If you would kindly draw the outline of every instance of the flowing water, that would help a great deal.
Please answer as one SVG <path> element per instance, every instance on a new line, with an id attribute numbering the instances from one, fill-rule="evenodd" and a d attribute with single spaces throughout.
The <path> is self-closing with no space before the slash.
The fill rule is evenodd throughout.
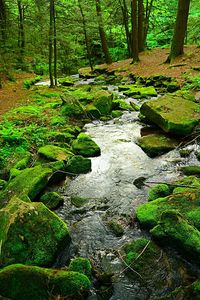
<path id="1" fill-rule="evenodd" d="M 124 300 L 141 300 L 163 295 L 181 285 L 185 286 L 191 282 L 196 271 L 195 267 L 182 260 L 176 253 L 169 249 L 164 255 L 160 252 L 163 259 L 159 259 L 156 268 L 152 270 L 152 276 L 145 281 L 138 277 L 131 278 L 123 271 L 125 267 L 120 256 L 120 249 L 126 243 L 141 237 L 147 237 L 147 233 L 141 229 L 135 219 L 135 210 L 138 206 L 147 201 L 147 195 L 149 187 L 148 181 L 162 182 L 171 182 L 181 177 L 177 167 L 186 163 L 197 164 L 195 157 L 192 153 L 189 158 L 181 158 L 179 152 L 175 150 L 153 159 L 148 157 L 137 144 L 137 140 L 141 135 L 141 131 L 144 126 L 138 119 L 138 112 L 125 112 L 122 117 L 105 122 L 95 121 L 85 126 L 85 130 L 101 148 L 101 156 L 92 158 L 92 171 L 87 174 L 80 175 L 72 179 L 67 179 L 64 185 L 60 189 L 65 198 L 65 205 L 57 210 L 57 214 L 68 223 L 71 229 L 72 244 L 70 255 L 82 256 L 90 258 L 101 272 L 115 274 L 112 278 L 112 294 L 100 296 L 94 284 L 90 291 L 89 300 L 99 299 Z M 111 220 L 117 221 L 124 227 L 124 234 L 118 238 L 110 229 L 107 223 Z M 80 207 L 73 206 L 71 200 L 75 196 L 82 197 L 87 199 L 86 203 Z M 147 185 L 139 189 L 133 183 L 138 177 L 145 177 Z M 69 254 L 64 252 L 57 263 L 61 266 L 66 264 Z M 79 81 L 78 84 L 94 84 L 94 79 Z M 107 86 L 110 91 L 118 91 L 116 86 Z M 129 98 L 128 102 L 137 100 Z M 124 97 L 122 93 L 118 93 L 120 97 Z M 196 144 L 190 147 L 196 148 Z"/>

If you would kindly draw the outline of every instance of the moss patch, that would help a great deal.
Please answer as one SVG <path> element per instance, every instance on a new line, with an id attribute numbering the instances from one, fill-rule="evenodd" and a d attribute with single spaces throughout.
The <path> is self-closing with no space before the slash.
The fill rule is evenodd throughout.
<path id="1" fill-rule="evenodd" d="M 75 174 L 83 174 L 87 173 L 91 171 L 91 160 L 87 158 L 85 158 L 79 155 L 76 155 L 74 156 L 68 160 L 66 166 L 65 170 L 68 172 Z"/>
<path id="2" fill-rule="evenodd" d="M 50 269 L 43 268 L 32 266 L 28 266 L 18 264 L 7 267 L 0 271 L 0 293 L 2 296 L 10 298 L 14 300 L 24 300 L 31 299 L 46 300 L 58 298 L 62 297 L 66 299 L 82 299 L 82 295 L 88 290 L 90 286 L 90 282 L 88 278 L 84 275 L 77 272 L 70 272 L 62 270 Z"/>
<path id="3" fill-rule="evenodd" d="M 154 186 L 149 190 L 148 195 L 148 201 L 152 201 L 157 199 L 163 197 L 167 196 L 171 194 L 171 190 L 170 187 L 166 184 L 158 184 Z"/>
<path id="4" fill-rule="evenodd" d="M 81 155 L 87 157 L 97 156 L 100 155 L 100 149 L 98 145 L 92 140 L 90 136 L 84 133 L 80 133 L 77 138 L 77 139 L 73 141 L 72 146 L 72 151 L 76 154 Z"/>
<path id="5" fill-rule="evenodd" d="M 64 199 L 59 193 L 55 192 L 50 192 L 46 193 L 41 197 L 39 201 L 46 205 L 50 210 L 53 210 L 57 208 L 62 205 L 63 205 L 64 201 Z"/>
<path id="6" fill-rule="evenodd" d="M 38 149 L 38 154 L 47 159 L 53 161 L 57 161 L 61 160 L 66 161 L 72 156 L 73 156 L 73 154 L 69 149 L 65 149 L 57 146 L 51 145 L 47 145 Z"/>
<path id="7" fill-rule="evenodd" d="M 91 276 L 92 267 L 89 259 L 80 257 L 79 257 L 72 259 L 69 266 L 69 270 L 72 271 L 78 272 L 84 274 L 89 277 Z"/>

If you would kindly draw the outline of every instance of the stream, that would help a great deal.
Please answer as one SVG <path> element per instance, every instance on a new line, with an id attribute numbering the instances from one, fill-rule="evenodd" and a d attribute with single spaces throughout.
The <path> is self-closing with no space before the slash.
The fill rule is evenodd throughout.
<path id="1" fill-rule="evenodd" d="M 166 249 L 166 253 L 168 268 L 158 261 L 157 266 L 152 275 L 145 283 L 138 278 L 132 278 L 123 271 L 125 267 L 121 258 L 118 254 L 121 247 L 126 243 L 141 237 L 149 238 L 148 233 L 141 229 L 135 219 L 135 210 L 138 206 L 147 201 L 147 195 L 150 184 L 139 189 L 134 184 L 134 180 L 140 177 L 147 178 L 146 182 L 150 181 L 161 182 L 171 182 L 181 177 L 177 167 L 186 164 L 198 164 L 193 153 L 187 158 L 181 158 L 179 152 L 175 150 L 153 159 L 148 157 L 137 144 L 137 140 L 141 135 L 142 129 L 145 125 L 141 123 L 138 117 L 138 112 L 125 112 L 121 117 L 106 122 L 96 121 L 85 125 L 84 129 L 101 148 L 101 156 L 92 158 L 92 171 L 87 174 L 80 175 L 72 179 L 67 178 L 65 184 L 58 189 L 65 197 L 64 207 L 59 208 L 56 213 L 70 225 L 72 239 L 71 256 L 81 256 L 90 258 L 102 272 L 115 274 L 112 278 L 112 294 L 105 296 L 99 295 L 95 285 L 92 286 L 88 300 L 102 299 L 119 300 L 136 300 L 151 299 L 165 295 L 181 285 L 185 286 L 192 282 L 197 271 L 195 266 L 180 258 L 174 250 Z M 119 222 L 124 227 L 124 234 L 118 238 L 110 229 L 107 223 L 112 220 Z M 86 198 L 86 203 L 80 207 L 73 206 L 70 199 L 75 196 Z M 60 258 L 58 264 L 64 267 L 69 253 L 64 252 Z M 118 87 L 108 86 L 109 90 L 116 91 Z M 141 102 L 130 98 L 125 101 L 134 101 L 141 104 Z M 94 83 L 90 80 L 79 83 Z M 195 149 L 196 145 L 192 145 L 187 148 Z M 118 94 L 123 97 L 122 93 Z"/>

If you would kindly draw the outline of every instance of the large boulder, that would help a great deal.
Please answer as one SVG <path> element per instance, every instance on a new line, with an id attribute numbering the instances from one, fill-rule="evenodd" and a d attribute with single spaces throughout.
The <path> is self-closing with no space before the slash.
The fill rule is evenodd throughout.
<path id="1" fill-rule="evenodd" d="M 88 290 L 90 286 L 90 282 L 88 278 L 83 274 L 77 272 L 53 269 L 42 268 L 34 266 L 27 266 L 20 264 L 15 264 L 5 268 L 0 271 L 0 294 L 5 297 L 9 298 L 13 300 L 24 300 L 31 299 L 35 300 L 64 299 L 82 299 L 84 293 Z"/>
<path id="2" fill-rule="evenodd" d="M 153 86 L 143 87 L 145 86 L 133 85 L 126 85 L 122 86 L 119 86 L 119 91 L 123 91 L 123 93 L 127 96 L 137 98 L 141 98 L 156 97 L 157 95 L 157 93 L 154 87 Z"/>
<path id="3" fill-rule="evenodd" d="M 74 156 L 68 160 L 68 161 L 65 168 L 66 171 L 73 174 L 83 174 L 87 173 L 91 171 L 91 160 L 87 158 L 83 157 L 79 155 L 76 155 Z"/>
<path id="4" fill-rule="evenodd" d="M 161 128 L 166 132 L 172 133 L 176 135 L 186 135 L 191 133 L 196 125 L 199 123 L 200 116 L 200 112 L 199 105 L 191 101 L 185 100 L 184 98 L 171 95 L 166 95 L 155 100 L 151 100 L 144 103 L 141 108 L 140 111 L 146 118 L 157 125 Z"/>
<path id="5" fill-rule="evenodd" d="M 0 265 L 4 266 L 17 263 L 21 263 L 29 265 L 47 266 L 53 263 L 62 246 L 62 248 L 70 242 L 69 231 L 66 224 L 57 216 L 53 213 L 42 203 L 27 203 L 15 197 L 11 199 L 10 203 L 7 206 L 0 210 L 0 226 L 1 230 L 0 237 L 1 242 Z"/>
<path id="6" fill-rule="evenodd" d="M 47 159 L 51 161 L 60 161 L 58 160 L 67 161 L 72 155 L 73 157 L 73 153 L 68 149 L 65 149 L 57 146 L 51 145 L 47 145 L 40 148 L 39 147 L 38 154 Z"/>
<path id="7" fill-rule="evenodd" d="M 85 156 L 83 157 L 88 157 L 99 156 L 100 154 L 100 149 L 98 145 L 92 140 L 90 136 L 84 133 L 80 133 L 77 138 L 77 139 L 73 141 L 72 146 L 72 150 L 75 154 Z"/>
<path id="8" fill-rule="evenodd" d="M 138 144 L 149 157 L 155 157 L 162 154 L 166 153 L 176 148 L 177 144 L 176 140 L 165 136 L 166 135 L 160 134 L 152 134 L 145 136 L 141 137 L 138 141 Z"/>
<path id="9" fill-rule="evenodd" d="M 102 91 L 97 91 L 94 95 L 94 103 L 93 101 L 94 106 L 98 109 L 102 116 L 103 115 L 107 115 L 111 113 L 112 107 L 112 101 L 113 97 L 112 93 L 111 93 L 107 91 L 101 90 Z"/>

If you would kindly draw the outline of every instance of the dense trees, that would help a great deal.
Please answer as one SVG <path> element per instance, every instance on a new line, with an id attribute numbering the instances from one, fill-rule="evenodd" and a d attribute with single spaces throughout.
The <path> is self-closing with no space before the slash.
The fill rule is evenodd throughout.
<path id="1" fill-rule="evenodd" d="M 51 59 L 51 72 L 53 77 L 57 78 L 56 69 L 61 73 L 71 73 L 76 72 L 77 68 L 86 65 L 90 65 L 118 60 L 132 57 L 134 62 L 138 60 L 139 52 L 154 47 L 169 47 L 174 33 L 170 59 L 183 52 L 183 43 L 186 30 L 189 0 L 179 0 L 179 11 L 177 7 L 177 0 L 166 1 L 162 0 L 90 0 L 86 1 L 80 0 L 13 0 L 0 0 L 0 69 L 8 71 L 14 67 L 26 70 L 33 70 L 38 74 L 48 73 L 48 66 Z M 199 29 L 200 23 L 200 4 L 198 0 L 191 0 L 191 7 L 189 17 L 187 40 L 191 43 L 199 43 L 200 37 Z M 56 2 L 56 10 L 50 19 L 50 2 L 54 10 Z M 177 9 L 179 12 L 176 22 Z M 181 28 L 180 23 L 184 24 Z"/>

